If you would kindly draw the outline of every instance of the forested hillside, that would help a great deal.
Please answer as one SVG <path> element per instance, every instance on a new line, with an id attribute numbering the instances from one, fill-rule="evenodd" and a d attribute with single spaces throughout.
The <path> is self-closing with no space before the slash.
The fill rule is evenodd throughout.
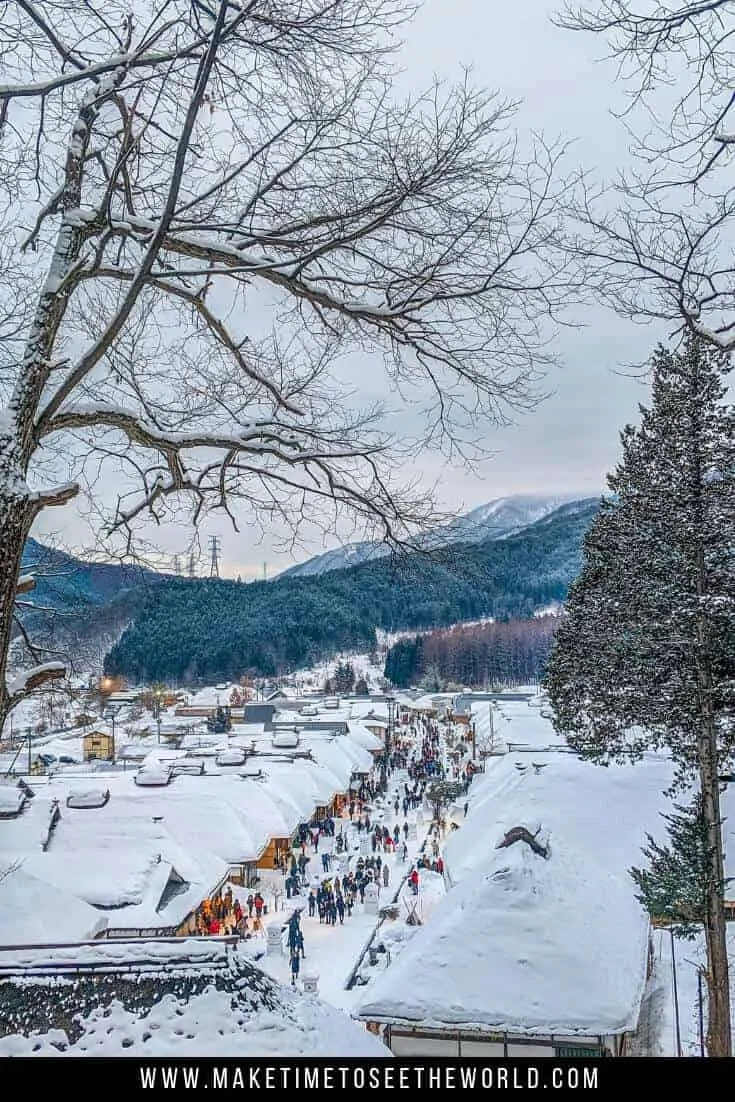
<path id="1" fill-rule="evenodd" d="M 223 679 L 249 672 L 269 676 L 344 650 L 374 648 L 376 627 L 386 630 L 429 629 L 489 616 L 496 619 L 529 618 L 536 611 L 564 598 L 568 584 L 579 571 L 582 536 L 596 510 L 591 506 L 578 514 L 540 522 L 509 539 L 470 545 L 455 545 L 429 557 L 415 554 L 393 562 L 382 559 L 318 576 L 245 584 L 222 580 L 167 579 L 143 598 L 143 607 L 106 658 L 105 671 L 137 681 Z"/>
<path id="2" fill-rule="evenodd" d="M 119 598 L 123 593 L 139 589 L 142 585 L 159 583 L 164 576 L 137 565 L 127 564 L 88 562 L 29 538 L 26 543 L 23 555 L 23 570 L 33 575 L 36 582 L 30 601 L 36 606 L 61 610 L 79 610 L 86 607 L 104 605 Z"/>
<path id="3" fill-rule="evenodd" d="M 404 688 L 424 682 L 437 691 L 448 685 L 476 688 L 530 684 L 540 680 L 553 643 L 560 617 L 548 615 L 522 620 L 514 620 L 459 626 L 399 640 L 387 653 L 384 676 L 396 686 Z"/>

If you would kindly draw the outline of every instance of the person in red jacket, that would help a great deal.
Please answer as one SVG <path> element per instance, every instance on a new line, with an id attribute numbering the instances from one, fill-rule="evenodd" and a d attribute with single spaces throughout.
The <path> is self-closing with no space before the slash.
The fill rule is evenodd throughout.
<path id="1" fill-rule="evenodd" d="M 409 880 L 412 891 L 414 895 L 418 895 L 419 889 L 419 875 L 415 866 L 410 873 Z"/>
<path id="2" fill-rule="evenodd" d="M 210 936 L 218 936 L 220 933 L 220 929 L 221 929 L 219 920 L 215 916 L 209 921 L 208 931 Z"/>

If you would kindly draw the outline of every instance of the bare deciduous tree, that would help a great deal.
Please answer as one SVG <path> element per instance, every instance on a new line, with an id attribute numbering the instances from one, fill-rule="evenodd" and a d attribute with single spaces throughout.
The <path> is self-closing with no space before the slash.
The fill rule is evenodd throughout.
<path id="1" fill-rule="evenodd" d="M 642 4 L 634 0 L 596 0 L 584 6 L 570 5 L 558 19 L 562 26 L 602 35 L 619 67 L 620 84 L 631 97 L 623 114 L 634 157 L 633 168 L 620 174 L 612 194 L 583 182 L 576 213 L 583 227 L 575 245 L 577 252 L 593 262 L 588 275 L 589 286 L 622 315 L 637 320 L 658 319 L 671 324 L 674 331 L 693 331 L 727 352 L 735 348 L 735 264 L 732 259 L 735 222 L 735 180 L 733 176 L 735 59 L 730 42 L 735 26 L 735 4 L 730 0 Z"/>
<path id="2" fill-rule="evenodd" d="M 4 674 L 23 544 L 40 512 L 75 500 L 84 488 L 103 509 L 111 482 L 120 493 L 105 520 L 107 534 L 127 551 L 144 520 L 164 521 L 191 506 L 194 522 L 211 509 L 298 524 L 305 515 L 327 520 L 343 511 L 395 542 L 426 516 L 428 501 L 394 475 L 401 454 L 380 410 L 365 398 L 385 390 L 385 380 L 350 386 L 358 354 L 366 373 L 383 373 L 406 409 L 407 387 L 429 385 L 423 440 L 462 441 L 478 412 L 496 418 L 533 400 L 538 366 L 548 360 L 546 323 L 564 300 L 573 275 L 558 247 L 559 150 L 540 143 L 524 158 L 509 127 L 513 106 L 469 88 L 433 89 L 405 104 L 394 96 L 390 53 L 407 8 L 402 0 L 140 0 L 10 0 L 0 5 L 0 187 L 0 266 L 5 291 L 0 333 L 5 408 L 0 417 L 0 670 Z M 0 720 L 40 680 L 61 675 L 60 663 L 49 663 L 9 687 L 0 676 Z"/>

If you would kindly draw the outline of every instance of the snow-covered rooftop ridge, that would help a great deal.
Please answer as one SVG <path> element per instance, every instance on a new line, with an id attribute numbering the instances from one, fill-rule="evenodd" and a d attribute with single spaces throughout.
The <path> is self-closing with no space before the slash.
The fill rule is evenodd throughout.
<path id="1" fill-rule="evenodd" d="M 51 944 L 11 949 L 0 947 L 0 974 L 20 975 L 29 971 L 37 974 L 52 972 L 59 974 L 70 973 L 83 969 L 111 968 L 134 965 L 142 970 L 154 968 L 215 966 L 224 969 L 230 966 L 228 954 L 232 951 L 233 939 L 197 937 L 199 938 L 121 939 L 80 940 L 76 943 L 64 944 L 61 937 Z"/>
<path id="2" fill-rule="evenodd" d="M 639 859 L 646 832 L 658 830 L 665 803 L 662 793 L 672 781 L 669 764 L 653 757 L 635 767 L 600 769 L 569 755 L 552 755 L 536 770 L 522 754 L 489 761 L 486 774 L 472 783 L 469 814 L 462 828 L 450 836 L 445 847 L 445 869 L 451 886 L 445 904 L 404 950 L 397 962 L 373 982 L 358 1010 L 366 1020 L 390 1020 L 433 1028 L 465 1028 L 524 1035 L 599 1036 L 625 1032 L 635 1027 L 645 980 L 648 919 L 637 901 L 628 869 Z M 524 826 L 546 852 L 546 857 L 522 839 L 503 846 L 509 831 Z"/>

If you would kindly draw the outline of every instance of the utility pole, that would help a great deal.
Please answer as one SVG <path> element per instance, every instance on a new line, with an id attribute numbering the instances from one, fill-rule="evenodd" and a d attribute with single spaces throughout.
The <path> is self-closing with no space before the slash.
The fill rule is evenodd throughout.
<path id="1" fill-rule="evenodd" d="M 267 581 L 267 562 L 263 562 L 263 581 Z"/>
<path id="2" fill-rule="evenodd" d="M 209 537 L 210 561 L 210 578 L 219 578 L 219 560 L 221 551 L 220 546 L 220 539 L 217 535 Z"/>
<path id="3" fill-rule="evenodd" d="M 156 708 L 155 712 L 157 724 L 157 741 L 159 745 L 161 741 L 161 715 L 162 693 L 161 689 L 157 689 L 155 695 Z"/>
<path id="4" fill-rule="evenodd" d="M 193 551 L 189 554 L 188 569 L 188 575 L 190 579 L 196 578 L 196 561 L 195 556 Z"/>
<path id="5" fill-rule="evenodd" d="M 394 728 L 394 711 L 396 702 L 393 696 L 387 696 L 388 714 L 388 725 L 385 750 L 386 757 L 389 757 L 392 751 Z"/>
<path id="6" fill-rule="evenodd" d="M 178 553 L 173 556 L 173 571 L 176 576 L 179 576 L 181 573 L 181 568 L 180 557 Z"/>

